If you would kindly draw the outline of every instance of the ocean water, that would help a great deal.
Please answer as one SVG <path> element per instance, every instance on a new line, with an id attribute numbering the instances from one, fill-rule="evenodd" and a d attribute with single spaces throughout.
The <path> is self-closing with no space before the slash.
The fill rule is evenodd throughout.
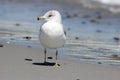
<path id="1" fill-rule="evenodd" d="M 42 1 L 43 0 L 41 0 L 39 4 L 37 1 L 39 0 L 34 0 L 37 2 L 31 2 L 32 0 L 28 3 L 20 2 L 16 2 L 16 0 L 14 0 L 10 4 L 9 0 L 7 1 L 9 2 L 4 2 L 0 3 L 0 43 L 4 44 L 15 45 L 25 46 L 29 47 L 42 48 L 39 41 L 38 37 L 39 31 L 40 26 L 45 22 L 43 21 L 37 21 L 36 19 L 37 17 L 42 15 L 47 11 L 51 9 L 56 9 L 60 11 L 62 15 L 64 28 L 67 34 L 67 41 L 64 48 L 60 49 L 60 53 L 64 56 L 66 56 L 76 60 L 88 62 L 98 64 L 106 64 L 114 66 L 120 67 L 120 18 L 119 13 L 115 13 L 109 12 L 106 10 L 95 9 L 90 9 L 78 6 L 68 5 L 66 5 L 66 2 L 62 3 L 58 3 L 53 0 L 55 2 L 51 2 L 51 0 Z M 89 0 L 90 1 L 98 1 L 101 3 L 108 4 L 107 2 L 105 3 L 104 0 Z M 117 5 L 119 4 L 113 4 L 109 2 L 109 6 Z M 26 39 L 26 37 L 30 37 L 30 39 Z M 88 0 L 84 0 L 87 1 L 89 1 Z M 66 53 L 64 54 L 61 53 Z"/>

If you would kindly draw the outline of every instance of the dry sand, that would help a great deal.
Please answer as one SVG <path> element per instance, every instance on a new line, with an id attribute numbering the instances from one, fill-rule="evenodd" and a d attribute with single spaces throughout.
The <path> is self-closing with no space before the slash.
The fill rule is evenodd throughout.
<path id="1" fill-rule="evenodd" d="M 81 62 L 79 62 L 72 60 L 64 59 L 60 58 L 59 61 L 59 62 L 61 66 L 58 68 L 56 68 L 52 66 L 34 65 L 33 63 L 37 63 L 41 62 L 42 64 L 43 60 L 43 50 L 41 49 L 35 48 L 31 48 L 16 46 L 5 45 L 4 47 L 0 47 L 0 80 L 120 80 L 120 68 L 118 68 L 106 66 L 97 65 L 93 64 L 89 64 Z M 46 54 L 49 56 L 53 56 L 55 54 Z M 24 60 L 28 58 L 29 60 L 30 58 L 30 62 L 28 59 L 28 61 Z M 49 60 L 50 62 L 54 61 L 54 58 L 53 60 Z"/>

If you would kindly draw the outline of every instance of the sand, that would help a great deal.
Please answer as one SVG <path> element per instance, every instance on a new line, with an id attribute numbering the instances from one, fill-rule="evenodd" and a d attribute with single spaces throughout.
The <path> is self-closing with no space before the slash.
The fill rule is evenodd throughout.
<path id="1" fill-rule="evenodd" d="M 17 46 L 4 45 L 4 47 L 0 47 L 0 79 L 3 80 L 120 80 L 120 68 L 113 67 L 100 65 L 91 64 L 75 61 L 71 59 L 71 60 L 69 59 L 59 58 L 59 61 L 60 67 L 58 68 L 53 67 L 53 65 L 45 66 L 47 65 L 36 65 L 32 63 L 42 63 L 43 61 L 43 49 L 36 48 L 32 48 Z M 54 57 L 54 54 L 48 54 L 46 55 Z M 48 60 L 49 62 L 53 62 L 54 60 L 54 59 L 52 60 Z"/>

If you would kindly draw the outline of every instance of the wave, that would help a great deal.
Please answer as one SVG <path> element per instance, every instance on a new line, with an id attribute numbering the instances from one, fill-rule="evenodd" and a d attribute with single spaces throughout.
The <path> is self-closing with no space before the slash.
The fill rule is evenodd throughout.
<path id="1" fill-rule="evenodd" d="M 111 5 L 118 5 L 119 6 L 120 5 L 120 1 L 118 0 L 93 0 L 95 1 L 102 2 L 100 3 Z"/>
<path id="2" fill-rule="evenodd" d="M 29 3 L 34 5 L 38 5 L 42 4 L 40 5 L 48 3 L 50 3 L 48 4 L 52 3 L 56 4 L 56 2 L 59 3 L 61 2 L 63 5 L 65 3 L 74 5 L 77 6 L 75 5 L 83 6 L 89 8 L 96 9 L 100 9 L 107 10 L 113 13 L 120 13 L 120 0 L 3 0 L 5 1 L 1 0 L 0 1 L 0 3 L 5 4 L 14 3 L 14 4 L 18 3 L 27 4 Z"/>
<path id="3" fill-rule="evenodd" d="M 71 0 L 57 0 L 57 2 L 61 2 L 66 3 L 75 4 L 76 6 L 76 4 L 80 6 L 81 6 L 81 5 L 85 7 L 95 9 L 99 9 L 97 8 L 107 10 L 114 13 L 120 13 L 120 1 L 118 0 L 73 0 L 75 1 Z M 54 1 L 56 0 L 52 0 Z"/>

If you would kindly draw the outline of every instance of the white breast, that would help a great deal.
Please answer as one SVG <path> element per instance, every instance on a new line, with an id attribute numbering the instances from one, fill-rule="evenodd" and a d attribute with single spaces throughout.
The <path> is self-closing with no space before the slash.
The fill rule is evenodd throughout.
<path id="1" fill-rule="evenodd" d="M 48 48 L 56 48 L 54 49 L 62 47 L 65 43 L 66 38 L 64 34 L 63 28 L 61 24 L 51 21 L 49 21 L 44 24 L 43 25 L 41 28 L 40 35 L 39 34 L 41 44 L 45 47 Z"/>

